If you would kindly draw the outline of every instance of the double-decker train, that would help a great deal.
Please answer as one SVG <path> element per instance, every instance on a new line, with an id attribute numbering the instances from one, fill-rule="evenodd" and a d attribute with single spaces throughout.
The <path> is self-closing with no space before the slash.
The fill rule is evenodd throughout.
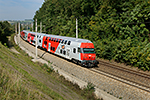
<path id="1" fill-rule="evenodd" d="M 44 49 L 49 52 L 53 53 L 60 56 L 73 61 L 81 65 L 81 66 L 85 66 L 89 67 L 96 66 L 98 62 L 94 59 L 96 59 L 96 55 L 94 50 L 94 46 L 92 42 L 88 40 L 84 39 L 75 38 L 63 36 L 55 35 L 46 34 L 42 33 L 37 33 L 37 42 L 37 46 Z M 28 42 L 33 45 L 35 45 L 36 43 L 36 33 L 34 32 L 32 32 L 24 30 L 20 32 L 20 37 L 21 35 L 22 39 Z"/>

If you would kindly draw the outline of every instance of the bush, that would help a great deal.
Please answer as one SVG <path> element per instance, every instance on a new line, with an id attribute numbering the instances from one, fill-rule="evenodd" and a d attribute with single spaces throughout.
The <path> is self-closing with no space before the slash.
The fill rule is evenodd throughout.
<path id="1" fill-rule="evenodd" d="M 148 40 L 143 41 L 145 42 L 138 41 L 140 40 L 136 38 L 130 39 L 132 38 L 128 38 L 124 40 L 113 40 L 107 39 L 109 40 L 104 39 L 100 41 L 96 42 L 94 42 L 95 46 L 95 48 L 97 56 L 98 57 L 106 59 L 112 60 L 112 59 L 118 62 L 122 62 L 127 64 L 132 65 L 139 68 L 143 70 L 148 70 L 149 72 L 150 68 L 150 44 Z"/>
<path id="2" fill-rule="evenodd" d="M 50 67 L 46 64 L 44 64 L 40 67 L 45 70 L 49 73 L 53 72 L 53 69 L 51 65 Z"/>

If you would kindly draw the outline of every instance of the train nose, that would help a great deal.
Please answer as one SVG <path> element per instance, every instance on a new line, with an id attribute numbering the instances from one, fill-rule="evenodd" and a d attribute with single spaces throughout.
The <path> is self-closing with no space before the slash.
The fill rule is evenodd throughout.
<path id="1" fill-rule="evenodd" d="M 95 60 L 96 56 L 95 54 L 84 54 L 83 56 L 83 60 Z"/>
<path id="2" fill-rule="evenodd" d="M 89 53 L 88 58 L 88 60 L 95 60 L 95 55 L 90 55 Z"/>

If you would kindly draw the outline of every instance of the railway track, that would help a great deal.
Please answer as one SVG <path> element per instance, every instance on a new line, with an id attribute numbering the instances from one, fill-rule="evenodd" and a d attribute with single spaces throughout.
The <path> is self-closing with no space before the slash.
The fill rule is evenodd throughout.
<path id="1" fill-rule="evenodd" d="M 102 74 L 106 76 L 122 82 L 132 86 L 136 87 L 145 91 L 150 92 L 150 74 L 144 73 L 145 72 L 136 71 L 132 69 L 123 67 L 124 66 L 121 66 L 107 62 L 100 60 L 99 59 L 99 63 L 98 67 L 89 69 L 97 73 Z"/>

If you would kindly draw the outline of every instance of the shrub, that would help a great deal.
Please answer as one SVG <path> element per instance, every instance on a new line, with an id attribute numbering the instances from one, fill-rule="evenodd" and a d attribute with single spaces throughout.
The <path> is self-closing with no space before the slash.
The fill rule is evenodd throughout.
<path id="1" fill-rule="evenodd" d="M 150 44 L 148 40 L 143 41 L 145 42 L 138 41 L 140 40 L 136 38 L 130 39 L 132 38 L 128 38 L 124 40 L 116 40 L 118 39 L 113 40 L 107 39 L 108 40 L 104 39 L 100 40 L 102 41 L 94 42 L 94 43 L 97 56 L 97 57 L 107 59 L 112 60 L 112 59 L 118 62 L 122 62 L 127 64 L 132 65 L 139 68 L 139 69 L 146 70 L 150 70 L 149 65 L 150 67 Z"/>

